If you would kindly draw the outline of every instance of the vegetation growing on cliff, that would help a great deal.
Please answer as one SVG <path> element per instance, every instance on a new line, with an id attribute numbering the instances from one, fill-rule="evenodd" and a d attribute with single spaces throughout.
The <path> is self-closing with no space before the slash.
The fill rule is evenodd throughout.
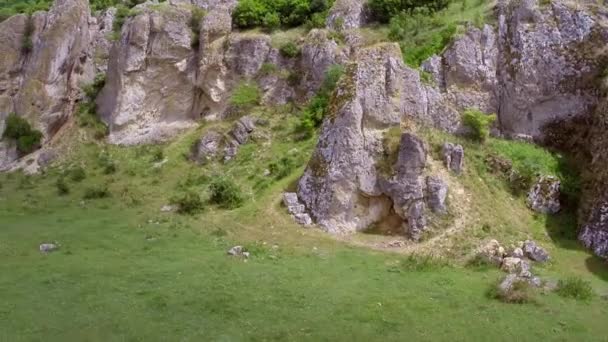
<path id="1" fill-rule="evenodd" d="M 5 124 L 6 126 L 2 138 L 12 140 L 16 143 L 17 149 L 21 155 L 24 155 L 30 153 L 39 148 L 43 137 L 42 133 L 35 129 L 33 129 L 27 120 L 18 116 L 14 113 L 7 116 Z"/>

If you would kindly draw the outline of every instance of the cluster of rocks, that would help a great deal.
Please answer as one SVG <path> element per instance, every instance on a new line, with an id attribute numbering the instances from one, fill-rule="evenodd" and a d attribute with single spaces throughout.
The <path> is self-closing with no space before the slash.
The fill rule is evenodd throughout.
<path id="1" fill-rule="evenodd" d="M 225 135 L 213 130 L 208 131 L 199 139 L 195 142 L 191 149 L 190 159 L 199 164 L 205 164 L 210 161 L 214 160 L 221 156 L 225 162 L 232 160 L 237 154 L 240 146 L 246 144 L 256 128 L 257 119 L 251 116 L 244 116 L 237 120 L 228 134 Z"/>
<path id="2" fill-rule="evenodd" d="M 305 205 L 300 202 L 296 193 L 287 192 L 283 194 L 283 203 L 286 208 L 291 215 L 295 222 L 303 226 L 308 226 L 312 224 L 312 220 L 310 216 L 306 211 Z"/>
<path id="3" fill-rule="evenodd" d="M 496 240 L 491 240 L 478 251 L 478 256 L 495 265 L 505 272 L 509 274 L 499 286 L 506 290 L 514 283 L 518 281 L 524 281 L 539 288 L 543 283 L 540 278 L 532 274 L 530 261 L 540 262 L 543 263 L 549 261 L 550 257 L 546 250 L 539 246 L 534 241 L 528 240 L 520 243 L 516 246 L 512 246 L 508 251 Z"/>

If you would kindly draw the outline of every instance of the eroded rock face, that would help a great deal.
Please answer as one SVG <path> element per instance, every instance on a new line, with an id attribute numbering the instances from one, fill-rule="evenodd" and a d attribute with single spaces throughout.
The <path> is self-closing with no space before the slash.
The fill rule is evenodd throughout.
<path id="1" fill-rule="evenodd" d="M 336 0 L 329 12 L 326 22 L 328 28 L 335 30 L 342 30 L 355 29 L 360 27 L 367 21 L 368 13 L 366 3 L 368 2 L 364 0 Z"/>
<path id="2" fill-rule="evenodd" d="M 9 18 L 0 24 L 0 43 L 2 47 L 0 62 L 0 118 L 5 117 L 7 113 L 14 112 L 28 120 L 34 127 L 43 132 L 46 138 L 52 137 L 72 113 L 74 104 L 79 94 L 78 84 L 82 80 L 83 66 L 87 62 L 85 51 L 89 45 L 90 31 L 88 0 L 56 0 L 49 12 L 37 12 L 30 17 L 19 15 Z"/>
<path id="3" fill-rule="evenodd" d="M 383 131 L 391 126 L 398 125 L 405 115 L 423 115 L 425 107 L 419 100 L 422 92 L 419 77 L 415 72 L 406 68 L 403 64 L 398 46 L 394 44 L 385 44 L 360 50 L 355 61 L 347 66 L 331 104 L 331 119 L 325 121 L 322 127 L 318 145 L 306 170 L 299 182 L 298 194 L 317 223 L 329 232 L 337 233 L 361 230 L 388 215 L 392 204 L 381 188 L 376 163 L 382 153 L 382 139 Z"/>
<path id="4" fill-rule="evenodd" d="M 608 42 L 608 31 L 602 20 L 591 14 L 588 10 L 578 9 L 565 2 L 555 1 L 542 6 L 533 0 L 504 1 L 499 4 L 499 53 L 498 66 L 500 111 L 499 118 L 502 129 L 507 133 L 541 137 L 543 126 L 551 122 L 589 114 L 597 101 L 598 95 L 593 80 L 601 73 L 606 61 L 606 52 L 597 48 Z"/>
<path id="5" fill-rule="evenodd" d="M 191 111 L 194 103 L 194 69 L 188 66 L 195 61 L 192 47 L 193 33 L 188 24 L 192 15 L 190 9 L 162 3 L 163 9 L 158 11 L 144 5 L 138 6 L 139 14 L 127 20 L 123 26 L 120 42 L 114 45 L 109 63 L 106 84 L 97 100 L 99 113 L 110 128 L 109 142 L 120 144 L 134 144 L 148 142 L 161 141 L 194 124 L 194 118 Z"/>

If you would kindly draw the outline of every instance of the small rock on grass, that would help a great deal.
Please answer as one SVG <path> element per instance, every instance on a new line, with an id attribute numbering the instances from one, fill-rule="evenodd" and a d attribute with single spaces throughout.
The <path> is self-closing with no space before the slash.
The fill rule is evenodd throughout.
<path id="1" fill-rule="evenodd" d="M 49 253 L 55 251 L 59 248 L 58 244 L 54 243 L 42 243 L 44 244 L 40 244 L 39 249 L 41 253 Z"/>

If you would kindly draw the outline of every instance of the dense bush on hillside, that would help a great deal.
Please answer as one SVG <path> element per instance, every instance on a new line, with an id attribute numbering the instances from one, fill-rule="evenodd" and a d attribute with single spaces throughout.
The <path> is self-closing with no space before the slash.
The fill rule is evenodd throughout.
<path id="1" fill-rule="evenodd" d="M 489 115 L 484 113 L 477 109 L 472 108 L 465 111 L 463 115 L 463 124 L 471 129 L 471 137 L 478 141 L 483 143 L 488 139 L 490 131 L 490 127 L 496 120 L 496 115 L 494 114 Z"/>
<path id="2" fill-rule="evenodd" d="M 423 8 L 430 12 L 435 12 L 443 9 L 447 7 L 449 3 L 449 0 L 369 0 L 369 7 L 374 18 L 374 19 L 385 23 L 395 16 L 404 13 L 411 13 L 416 9 Z"/>
<path id="3" fill-rule="evenodd" d="M 301 25 L 311 21 L 317 22 L 321 21 L 320 16 L 324 18 L 328 9 L 331 7 L 333 0 L 282 0 L 276 1 L 254 0 L 240 0 L 233 14 L 234 24 L 241 28 L 263 27 L 272 30 L 280 26 L 293 27 Z"/>
<path id="4" fill-rule="evenodd" d="M 9 114 L 6 120 L 6 126 L 2 138 L 9 139 L 16 141 L 18 152 L 23 155 L 30 153 L 39 148 L 43 136 L 41 132 L 32 128 L 28 121 L 14 114 Z"/>
<path id="5" fill-rule="evenodd" d="M 211 203 L 219 205 L 222 208 L 229 209 L 233 209 L 241 206 L 244 200 L 241 190 L 237 184 L 231 179 L 223 176 L 219 176 L 214 178 L 210 184 L 209 189 L 211 194 L 209 200 Z"/>

